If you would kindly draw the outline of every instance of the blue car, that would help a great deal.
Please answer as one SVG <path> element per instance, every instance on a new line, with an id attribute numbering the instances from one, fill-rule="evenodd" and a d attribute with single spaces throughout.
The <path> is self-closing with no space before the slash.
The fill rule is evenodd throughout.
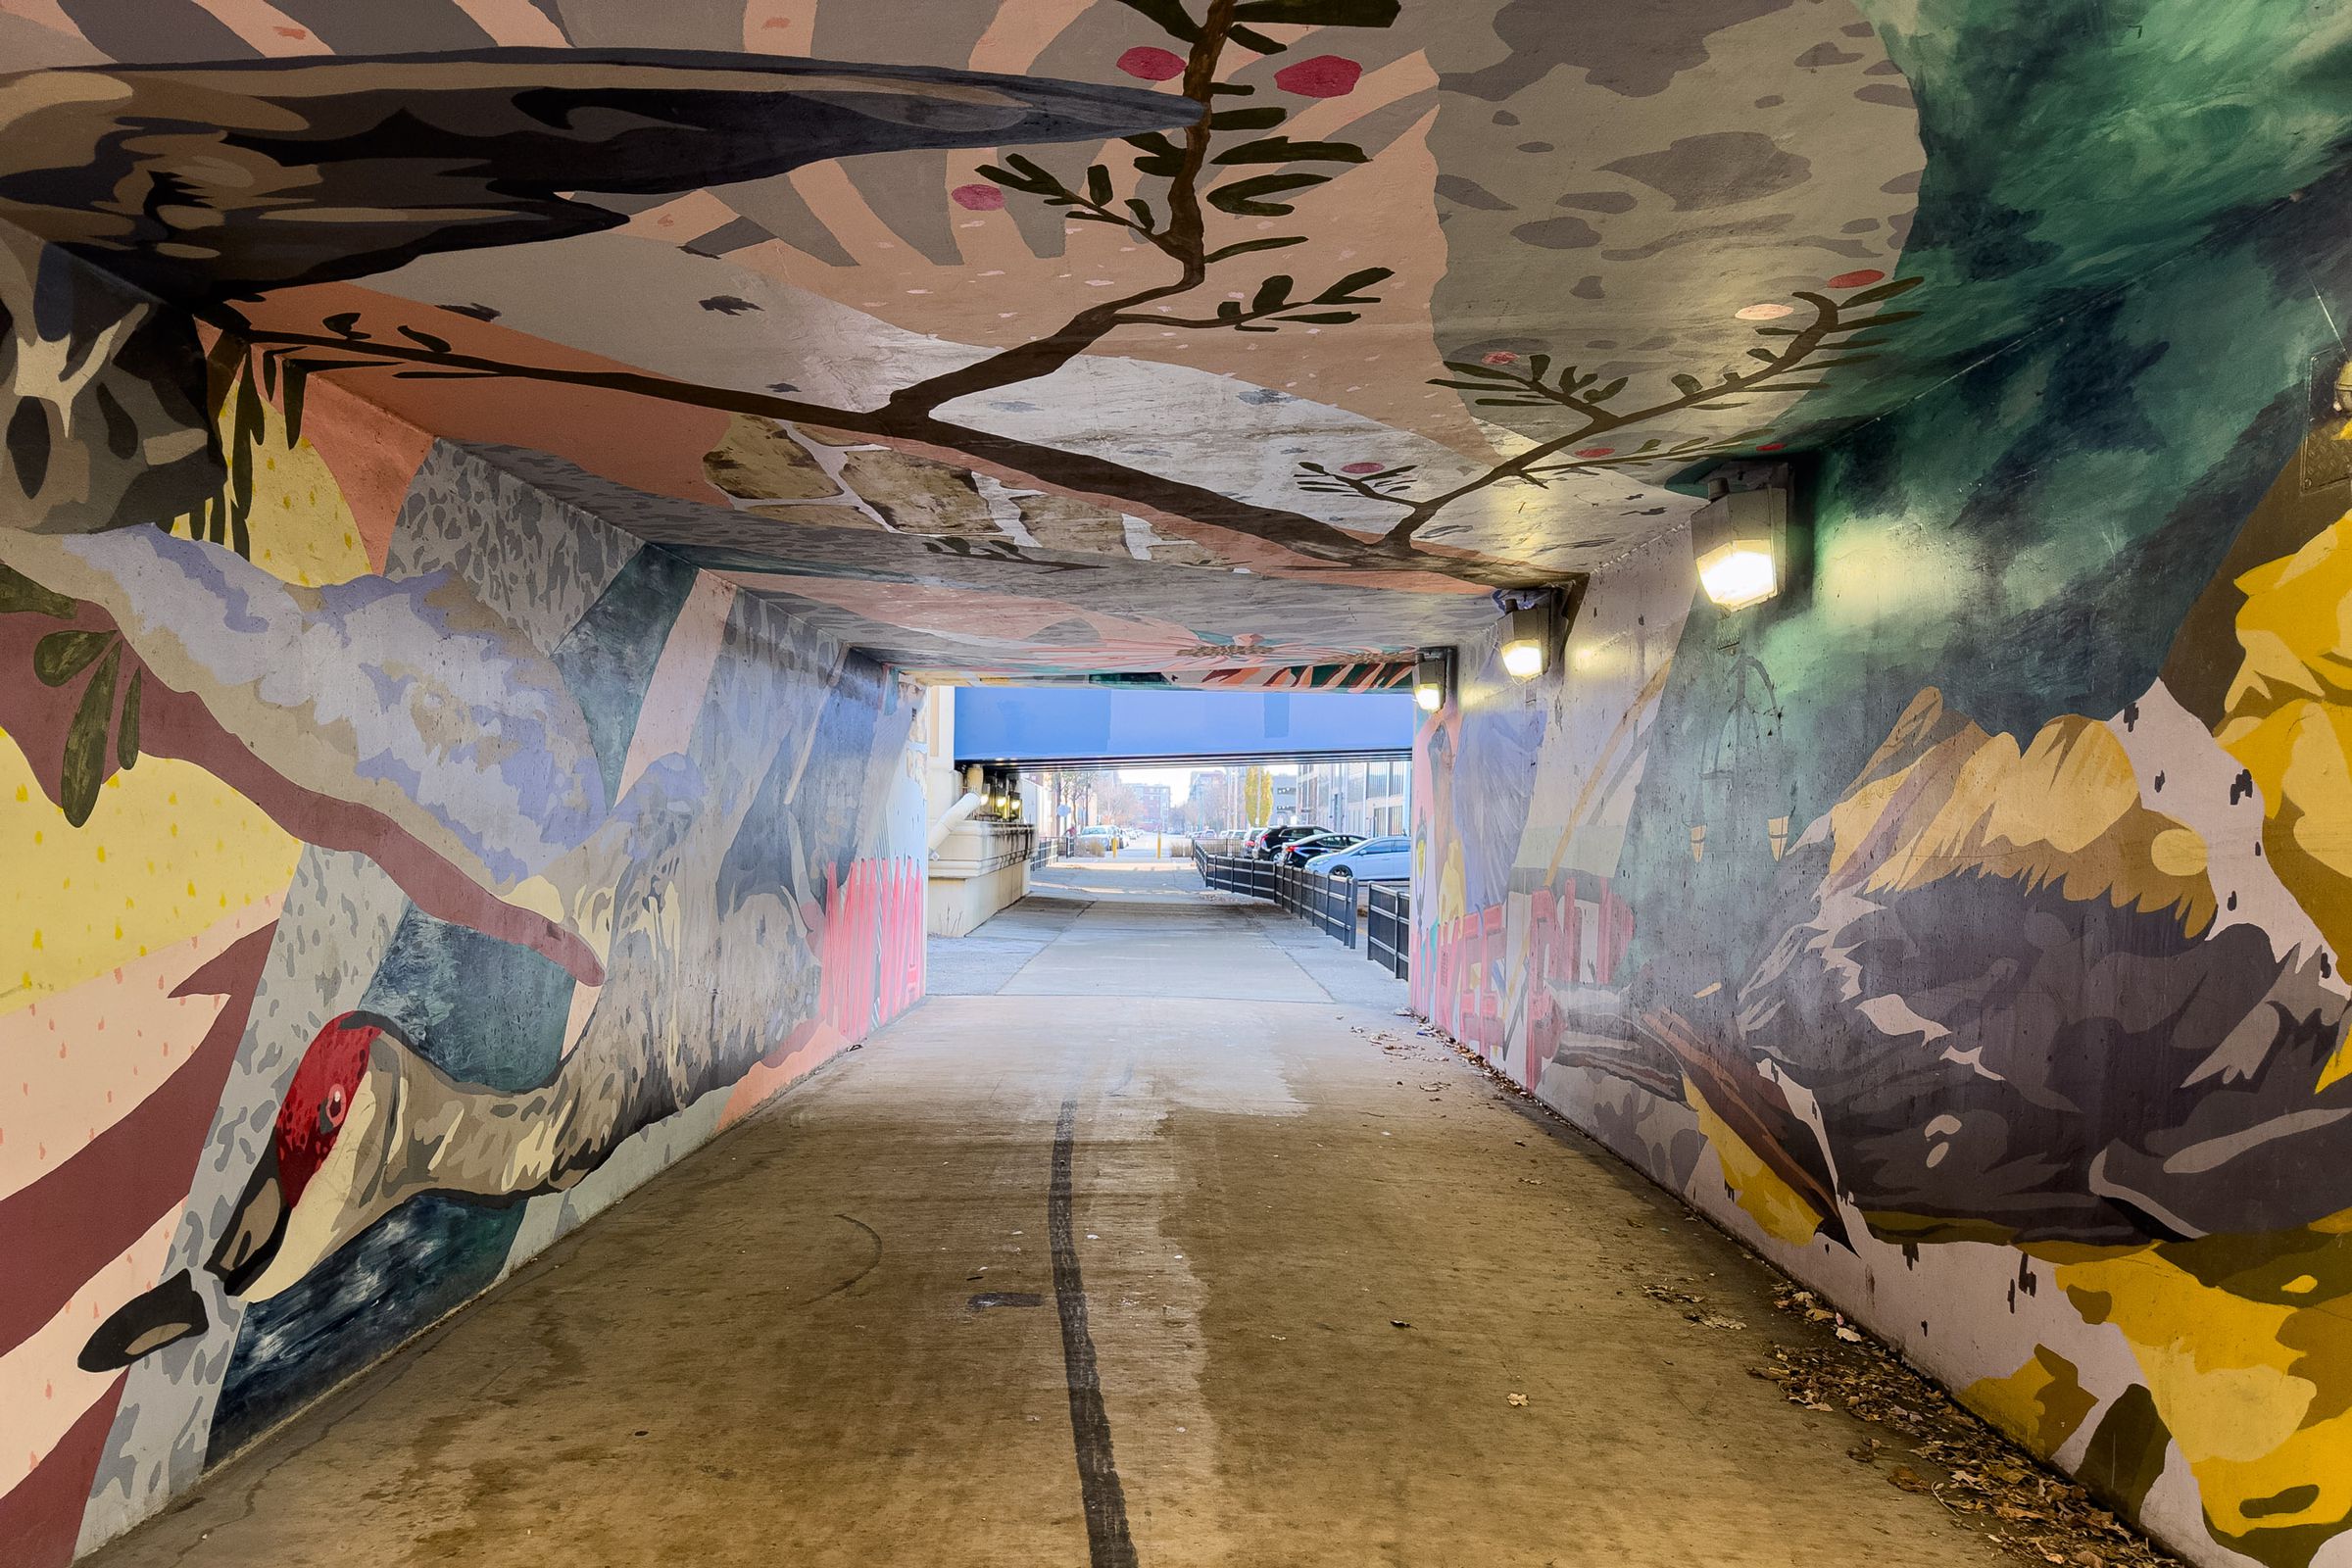
<path id="1" fill-rule="evenodd" d="M 1323 855 L 1307 861 L 1306 868 L 1319 873 L 1352 878 L 1363 881 L 1407 880 L 1411 873 L 1411 839 L 1405 836 L 1394 835 L 1368 839 L 1336 853 Z"/>

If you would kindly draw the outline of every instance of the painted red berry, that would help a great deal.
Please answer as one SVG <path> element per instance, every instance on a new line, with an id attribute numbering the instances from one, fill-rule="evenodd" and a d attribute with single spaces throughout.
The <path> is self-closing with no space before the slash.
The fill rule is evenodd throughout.
<path id="1" fill-rule="evenodd" d="M 1517 363 L 1518 355 L 1509 351 L 1495 350 L 1482 356 L 1482 363 L 1491 366 L 1504 366 Z"/>
<path id="2" fill-rule="evenodd" d="M 1761 445 L 1755 449 L 1759 452 L 1777 452 L 1785 449 L 1786 444 L 1780 441 Z"/>
<path id="3" fill-rule="evenodd" d="M 1596 459 L 1614 455 L 1615 449 L 1610 447 L 1592 447 L 1574 451 L 1572 456 L 1582 459 Z"/>
<path id="4" fill-rule="evenodd" d="M 1385 465 L 1375 462 L 1356 462 L 1343 466 L 1341 472 L 1355 474 L 1366 474 L 1380 471 Z"/>
<path id="5" fill-rule="evenodd" d="M 1362 67 L 1356 62 L 1340 56 L 1324 55 L 1297 62 L 1276 73 L 1275 83 L 1283 91 L 1306 97 L 1325 98 L 1343 96 L 1354 90 L 1362 74 Z"/>
<path id="6" fill-rule="evenodd" d="M 1866 286 L 1882 281 L 1886 275 L 1884 271 L 1865 269 L 1842 273 L 1827 279 L 1827 286 L 1840 289 Z"/>
<path id="7" fill-rule="evenodd" d="M 1118 70 L 1137 78 L 1155 81 L 1172 79 L 1185 74 L 1186 64 L 1183 58 L 1165 49 L 1148 46 L 1138 46 L 1123 53 L 1116 62 Z"/>
<path id="8" fill-rule="evenodd" d="M 986 183 L 968 183 L 954 188 L 950 193 L 953 200 L 966 210 L 982 212 L 1001 210 L 1004 204 L 1004 195 L 999 187 Z"/>

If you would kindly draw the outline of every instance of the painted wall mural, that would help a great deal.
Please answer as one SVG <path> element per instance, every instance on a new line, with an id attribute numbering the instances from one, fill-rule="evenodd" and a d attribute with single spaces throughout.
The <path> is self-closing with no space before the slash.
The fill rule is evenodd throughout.
<path id="1" fill-rule="evenodd" d="M 1790 593 L 1731 615 L 1697 598 L 1687 537 L 1655 541 L 1594 574 L 1560 669 L 1525 686 L 1500 674 L 1491 639 L 1471 652 L 1458 707 L 1424 726 L 1419 745 L 1416 1006 L 1585 1128 L 1870 1324 L 2016 1436 L 2087 1480 L 2197 1561 L 2295 1568 L 2352 1559 L 2352 1446 L 2344 1304 L 2352 1288 L 2347 940 L 2344 629 L 2352 600 L 2352 396 L 2337 391 L 2352 272 L 2341 245 L 2352 183 L 2331 176 L 1826 449 L 1805 475 L 1815 521 Z"/>
<path id="2" fill-rule="evenodd" d="M 0 1114 L 0 1397 L 16 1446 L 0 1494 L 0 1557 L 56 1564 L 154 1508 L 205 1467 L 411 1335 L 921 994 L 921 756 L 908 748 L 915 692 L 879 666 L 718 578 L 528 489 L 477 458 L 327 392 L 293 441 L 274 406 L 251 451 L 246 519 L 230 543 L 154 528 L 0 536 L 0 656 L 31 672 L 5 699 L 8 977 L 0 1026 L 12 1085 Z M 338 463 L 388 464 L 404 452 L 411 476 L 368 495 L 335 484 Z"/>
<path id="3" fill-rule="evenodd" d="M 1737 1217 L 1997 1412 L 2211 1561 L 2323 1562 L 2344 1521 L 2328 1162 L 2339 1004 L 2333 537 L 2352 462 L 2336 408 L 2352 13 L 2275 0 L 1713 0 L 1575 14 L 1547 0 L 0 0 L 0 757 L 1 951 L 0 1256 L 37 1259 L 0 1283 L 0 1408 L 33 1412 L 0 1468 L 0 1556 L 54 1563 L 140 1517 L 223 1453 L 919 994 L 918 773 L 905 761 L 911 686 L 928 677 L 1386 690 L 1425 644 L 1481 646 L 1499 587 L 1592 579 L 1566 685 L 1507 690 L 1470 660 L 1463 706 L 1424 745 L 1423 998 L 1436 1014 L 1665 1179 Z M 1690 612 L 1683 532 L 1705 464 L 1783 453 L 1815 463 L 1815 580 L 1738 623 Z"/>

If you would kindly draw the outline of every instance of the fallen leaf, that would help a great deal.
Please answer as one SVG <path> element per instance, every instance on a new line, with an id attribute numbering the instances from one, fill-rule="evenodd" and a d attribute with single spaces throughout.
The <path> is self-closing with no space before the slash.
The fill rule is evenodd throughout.
<path id="1" fill-rule="evenodd" d="M 1520 1393 L 1512 1393 L 1507 1396 L 1507 1403 L 1514 1407 L 1522 1407 L 1528 1404 L 1527 1396 Z"/>
<path id="2" fill-rule="evenodd" d="M 1908 1493 L 1923 1494 L 1932 1492 L 1933 1488 L 1931 1483 L 1910 1466 L 1897 1464 L 1889 1473 L 1887 1478 L 1890 1484 Z"/>

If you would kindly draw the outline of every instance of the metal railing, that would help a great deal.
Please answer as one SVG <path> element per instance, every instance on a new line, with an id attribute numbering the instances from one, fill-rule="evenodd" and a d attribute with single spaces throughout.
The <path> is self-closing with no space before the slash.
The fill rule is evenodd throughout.
<path id="1" fill-rule="evenodd" d="M 1391 884 L 1372 884 L 1368 890 L 1364 943 L 1367 958 L 1388 968 L 1397 979 L 1408 978 L 1410 952 L 1410 889 Z"/>
<path id="2" fill-rule="evenodd" d="M 1357 945 L 1357 883 L 1352 879 L 1321 874 L 1291 865 L 1277 865 L 1277 902 L 1285 908 L 1352 949 Z"/>
<path id="3" fill-rule="evenodd" d="M 1351 877 L 1327 875 L 1251 857 L 1209 855 L 1196 844 L 1193 858 L 1205 886 L 1213 890 L 1231 892 L 1270 902 L 1320 929 L 1352 950 L 1358 946 L 1358 908 L 1364 913 L 1363 944 L 1367 957 L 1399 978 L 1406 978 L 1409 965 L 1409 892 L 1396 884 L 1361 882 Z"/>

